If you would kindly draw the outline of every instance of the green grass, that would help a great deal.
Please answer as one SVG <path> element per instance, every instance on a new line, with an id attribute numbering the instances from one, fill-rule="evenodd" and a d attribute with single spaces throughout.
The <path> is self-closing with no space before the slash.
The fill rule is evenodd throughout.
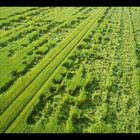
<path id="1" fill-rule="evenodd" d="M 97 20 L 96 18 L 91 20 L 90 22 L 90 20 L 93 15 L 85 22 L 80 27 L 79 25 L 80 33 L 77 33 L 77 30 L 71 34 L 71 38 L 70 36 L 67 40 L 65 38 L 65 42 L 60 45 L 59 49 L 62 48 L 63 50 L 59 55 L 55 56 L 55 58 L 53 60 L 41 73 L 23 92 L 9 107 L 2 115 L 0 119 L 4 120 L 3 119 L 3 117 L 7 117 L 6 121 L 6 125 L 5 123 L 4 125 L 5 121 L 3 121 L 3 125 L 1 125 L 1 130 L 6 128 L 14 119 L 26 104 L 31 100 L 34 95 L 42 85 L 49 77 L 53 72 L 56 68 L 67 55 L 71 50 L 81 39 L 89 29 L 95 20 Z M 13 114 L 14 112 L 14 115 L 12 115 L 12 118 L 8 119 L 10 114 L 11 117 L 11 113 Z M 15 105 L 18 105 L 18 109 L 15 110 Z M 66 44 L 68 44 L 66 48 L 65 49 Z M 77 37 L 75 37 L 73 41 L 73 38 L 75 36 Z M 8 111 L 9 109 L 11 110 L 10 112 Z M 23 101 L 22 105 L 21 102 L 21 101 Z M 26 96 L 29 95 L 30 93 L 30 96 Z M 82 27 L 85 26 L 85 28 Z M 69 44 L 67 43 L 70 42 Z"/>
<path id="2" fill-rule="evenodd" d="M 2 33 L 0 39 L 1 44 L 5 43 L 10 46 L 3 46 L 0 49 L 1 65 L 5 66 L 5 69 L 1 70 L 6 75 L 2 77 L 0 83 L 3 84 L 9 79 L 17 76 L 16 80 L 10 88 L 0 94 L 0 132 L 11 133 L 50 133 L 117 133 L 121 132 L 126 133 L 137 133 L 140 131 L 139 126 L 139 97 L 140 83 L 139 79 L 140 75 L 139 70 L 139 30 L 139 13 L 140 11 L 138 7 L 125 8 L 125 7 L 94 8 L 88 7 L 79 7 L 61 8 L 49 7 L 47 8 L 33 8 L 19 14 L 14 14 L 15 17 L 11 17 L 3 19 L 0 25 L 2 28 Z M 24 34 L 17 40 L 11 40 L 17 36 L 12 31 L 17 30 L 20 35 L 22 30 Z M 22 75 L 22 71 L 26 66 L 30 67 L 26 74 Z M 32 24 L 33 30 L 30 32 L 24 32 Z M 19 24 L 22 20 L 24 25 Z M 8 52 L 11 56 L 7 57 Z M 6 68 L 9 63 L 9 69 Z M 7 74 L 12 71 L 11 75 Z M 34 38 L 32 41 L 32 34 Z M 10 24 L 11 20 L 13 24 Z M 9 40 L 7 42 L 3 40 Z"/>

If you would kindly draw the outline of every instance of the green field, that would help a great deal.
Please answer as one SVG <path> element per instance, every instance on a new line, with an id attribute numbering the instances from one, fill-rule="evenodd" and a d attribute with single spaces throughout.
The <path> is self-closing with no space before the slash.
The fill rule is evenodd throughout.
<path id="1" fill-rule="evenodd" d="M 140 133 L 140 7 L 0 7 L 0 133 Z"/>

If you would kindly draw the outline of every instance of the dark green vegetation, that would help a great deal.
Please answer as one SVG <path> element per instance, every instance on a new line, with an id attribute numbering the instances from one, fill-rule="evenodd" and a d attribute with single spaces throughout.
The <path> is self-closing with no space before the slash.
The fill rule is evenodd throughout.
<path id="1" fill-rule="evenodd" d="M 0 11 L 4 13 L 0 17 L 0 25 L 1 29 L 0 40 L 0 132 L 21 133 L 45 132 L 64 133 L 107 133 L 115 132 L 136 133 L 140 132 L 140 102 L 140 34 L 140 8 L 121 8 L 107 7 L 103 8 L 85 7 L 78 7 L 56 8 L 52 7 L 42 8 L 22 8 L 16 12 L 16 8 L 7 8 L 2 7 Z M 11 14 L 3 15 L 8 9 Z"/>

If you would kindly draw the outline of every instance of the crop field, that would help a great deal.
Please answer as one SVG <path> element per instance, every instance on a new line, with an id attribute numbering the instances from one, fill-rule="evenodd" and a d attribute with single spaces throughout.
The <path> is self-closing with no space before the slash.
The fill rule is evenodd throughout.
<path id="1" fill-rule="evenodd" d="M 140 133 L 140 7 L 0 7 L 0 133 Z"/>

